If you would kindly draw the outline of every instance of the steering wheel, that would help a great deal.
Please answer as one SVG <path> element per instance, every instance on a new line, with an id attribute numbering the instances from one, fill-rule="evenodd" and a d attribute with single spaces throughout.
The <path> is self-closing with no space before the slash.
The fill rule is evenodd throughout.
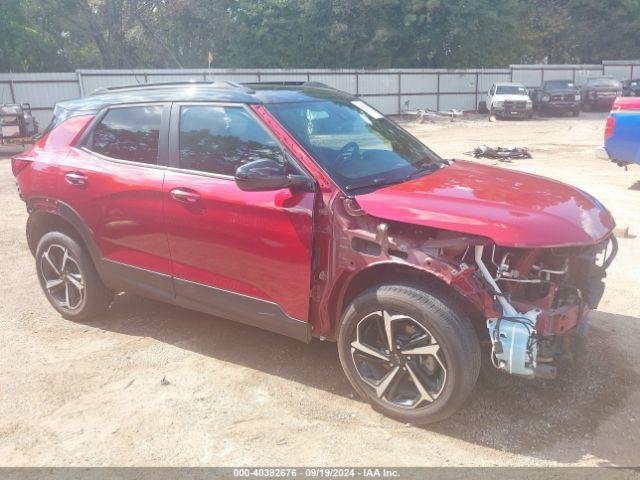
<path id="1" fill-rule="evenodd" d="M 336 168 L 339 169 L 348 161 L 359 158 L 360 154 L 360 150 L 358 144 L 352 141 L 344 145 L 340 150 L 336 158 Z"/>

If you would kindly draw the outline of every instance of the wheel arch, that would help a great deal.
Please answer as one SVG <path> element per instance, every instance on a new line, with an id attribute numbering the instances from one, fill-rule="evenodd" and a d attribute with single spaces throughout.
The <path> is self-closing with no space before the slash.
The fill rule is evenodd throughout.
<path id="1" fill-rule="evenodd" d="M 339 290 L 343 293 L 334 293 L 334 310 L 332 314 L 334 320 L 333 331 L 336 336 L 344 313 L 348 306 L 359 294 L 376 285 L 395 283 L 424 289 L 425 288 L 435 289 L 445 294 L 455 302 L 457 307 L 461 309 L 470 319 L 474 327 L 479 333 L 486 331 L 483 312 L 457 288 L 453 282 L 446 281 L 445 277 L 423 268 L 408 264 L 396 262 L 381 262 L 369 266 L 359 271 L 347 280 Z"/>
<path id="2" fill-rule="evenodd" d="M 101 257 L 98 249 L 93 240 L 92 236 L 88 227 L 77 212 L 71 207 L 63 202 L 58 201 L 54 202 L 55 208 L 50 208 L 51 203 L 40 200 L 29 204 L 29 216 L 27 220 L 26 229 L 27 241 L 30 251 L 35 255 L 38 243 L 44 234 L 51 231 L 59 231 L 68 235 L 78 242 L 87 250 L 97 268 Z"/>

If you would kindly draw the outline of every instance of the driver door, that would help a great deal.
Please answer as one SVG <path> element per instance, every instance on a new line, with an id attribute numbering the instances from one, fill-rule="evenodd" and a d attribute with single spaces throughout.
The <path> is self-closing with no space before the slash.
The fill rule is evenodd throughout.
<path id="1" fill-rule="evenodd" d="M 286 163 L 286 158 L 280 145 L 248 108 L 242 105 L 208 104 L 174 104 L 172 108 L 170 142 L 170 167 L 164 182 L 164 210 L 177 300 L 186 306 L 305 340 L 310 338 L 309 317 L 314 193 L 285 189 L 261 192 L 249 192 L 238 189 L 233 176 L 237 167 L 251 161 L 267 158 Z"/>

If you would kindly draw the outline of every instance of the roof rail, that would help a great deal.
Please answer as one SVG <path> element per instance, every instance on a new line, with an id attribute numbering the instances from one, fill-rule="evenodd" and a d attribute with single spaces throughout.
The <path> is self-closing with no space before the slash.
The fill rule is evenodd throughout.
<path id="1" fill-rule="evenodd" d="M 94 90 L 90 94 L 90 96 L 103 94 L 108 92 L 132 90 L 160 88 L 174 86 L 196 85 L 209 86 L 216 88 L 231 88 L 244 90 L 248 92 L 251 90 L 245 86 L 233 81 L 213 81 L 195 81 L 173 82 L 164 82 L 152 83 L 136 84 L 108 87 L 100 87 Z"/>
<path id="2" fill-rule="evenodd" d="M 242 85 L 247 86 L 273 85 L 282 86 L 299 86 L 315 88 L 321 88 L 335 90 L 335 88 L 328 85 L 324 83 L 313 81 L 281 81 L 275 80 L 273 81 L 242 82 Z"/>

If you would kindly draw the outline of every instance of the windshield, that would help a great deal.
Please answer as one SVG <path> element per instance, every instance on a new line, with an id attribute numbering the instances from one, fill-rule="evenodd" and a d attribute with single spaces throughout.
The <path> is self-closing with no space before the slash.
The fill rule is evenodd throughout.
<path id="1" fill-rule="evenodd" d="M 544 85 L 545 90 L 546 89 L 574 89 L 575 87 L 573 82 L 569 81 L 547 81 Z"/>
<path id="2" fill-rule="evenodd" d="M 621 83 L 617 80 L 612 78 L 596 78 L 594 79 L 589 79 L 587 83 L 590 85 L 595 86 L 602 86 L 619 87 Z"/>
<path id="3" fill-rule="evenodd" d="M 444 166 L 446 162 L 407 132 L 362 101 L 328 101 L 283 103 L 266 105 L 270 112 L 315 159 L 343 190 L 351 191 L 402 182 L 413 177 L 432 172 Z"/>
<path id="4" fill-rule="evenodd" d="M 496 94 L 503 95 L 507 94 L 516 95 L 527 95 L 527 90 L 523 86 L 504 85 L 496 87 Z"/>

